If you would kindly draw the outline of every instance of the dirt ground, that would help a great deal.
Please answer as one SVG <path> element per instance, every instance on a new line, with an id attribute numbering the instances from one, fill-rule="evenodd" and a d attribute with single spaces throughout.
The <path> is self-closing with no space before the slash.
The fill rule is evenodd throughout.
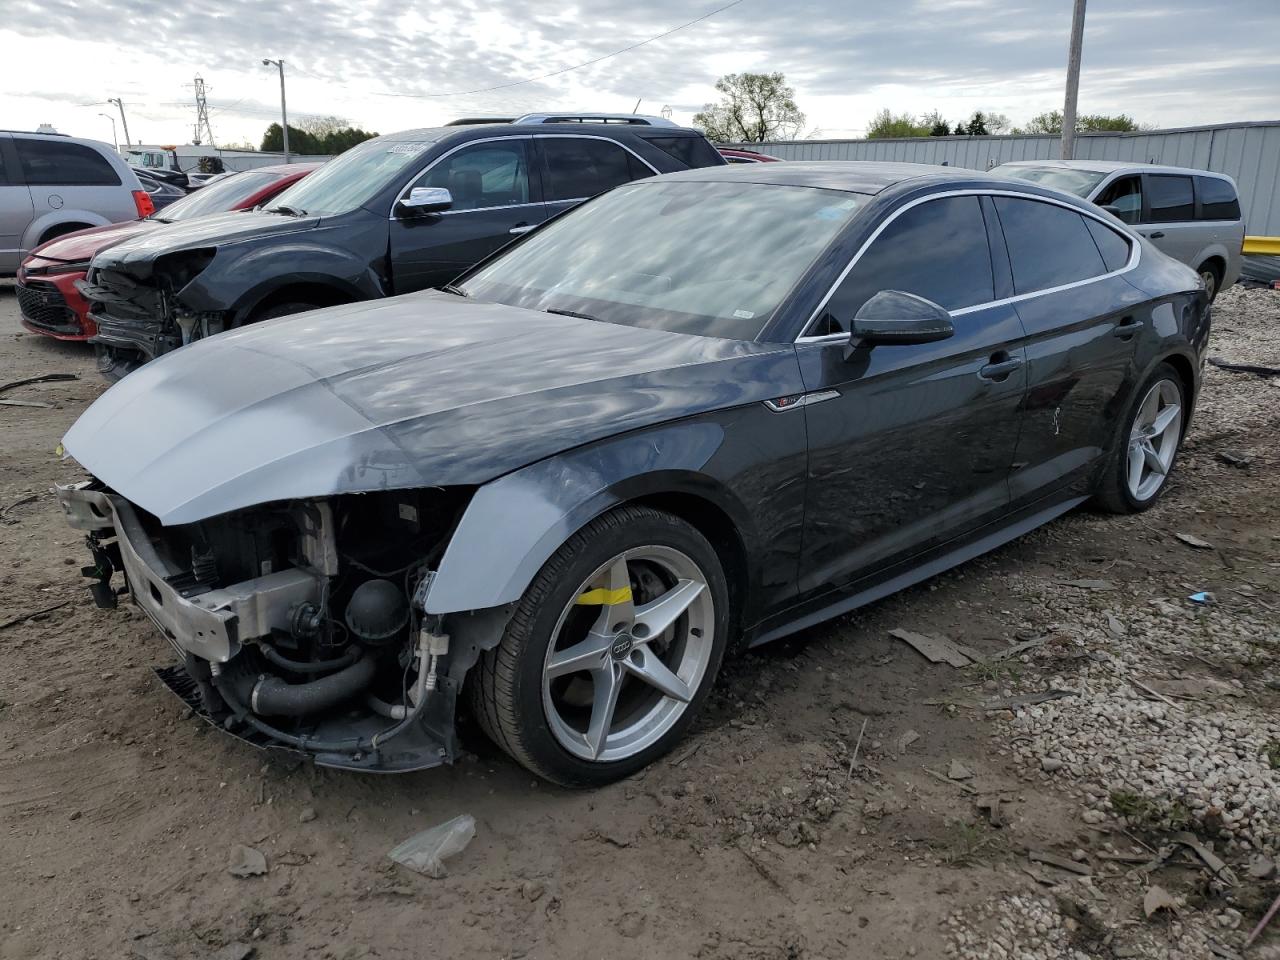
<path id="1" fill-rule="evenodd" d="M 1083 820 L 1092 774 L 1073 762 L 1058 771 L 1015 749 L 1020 710 L 988 710 L 988 699 L 1077 684 L 1101 662 L 1088 654 L 1133 645 L 1154 603 L 1172 609 L 1159 631 L 1187 643 L 1135 645 L 1145 678 L 1212 676 L 1237 694 L 1217 701 L 1190 694 L 1175 709 L 1200 716 L 1271 717 L 1280 709 L 1280 379 L 1212 370 L 1178 470 L 1160 506 L 1143 516 L 1117 519 L 1080 510 L 983 558 L 874 606 L 733 662 L 688 742 L 640 776 L 595 793 L 568 792 L 535 782 L 468 726 L 462 733 L 470 753 L 455 767 L 400 777 L 367 777 L 274 760 L 192 718 L 151 674 L 171 653 L 140 612 L 96 610 L 78 573 L 86 556 L 48 489 L 75 469 L 54 454 L 61 435 L 103 388 L 84 345 L 60 344 L 20 329 L 12 286 L 0 280 L 0 383 L 59 371 L 81 379 L 12 389 L 2 398 L 41 401 L 51 407 L 0 406 L 0 508 L 33 493 L 0 524 L 0 624 L 59 603 L 58 609 L 0 628 L 0 958 L 236 958 L 487 957 L 924 958 L 948 955 L 1042 957 L 1211 956 L 1234 956 L 1280 886 L 1247 870 L 1276 836 L 1230 847 L 1200 828 L 1241 879 L 1226 891 L 1189 860 L 1136 876 L 1129 861 L 1165 842 L 1168 824 L 1141 813 Z M 1280 365 L 1280 292 L 1232 290 L 1220 297 L 1212 355 Z M 386 852 L 412 834 L 463 812 L 475 816 L 478 835 L 439 880 L 391 864 Z M 888 633 L 895 628 L 942 635 L 988 654 L 1052 633 L 1077 649 L 1067 657 L 1036 648 L 1000 668 L 935 666 Z M 228 860 L 241 843 L 266 854 L 267 874 L 242 880 L 228 873 Z M 1178 915 L 1141 909 L 1149 879 L 1180 900 Z M 1257 656 L 1243 659 L 1203 638 L 1240 628 Z M 1028 848 L 1087 863 L 1092 877 L 1029 862 Z M 1280 954 L 1280 918 L 1246 956 Z M 1099 640 L 1090 625 L 1100 617 L 1136 626 Z M 1051 919 L 1009 935 L 1030 904 Z M 1211 589 L 1218 603 L 1198 610 L 1184 598 Z M 1000 797 L 1001 828 L 976 805 Z M 1195 549 L 1175 534 L 1200 536 L 1214 549 Z M 1141 689 L 1107 693 L 1146 705 Z M 1065 716 L 1084 695 L 1053 705 Z"/>

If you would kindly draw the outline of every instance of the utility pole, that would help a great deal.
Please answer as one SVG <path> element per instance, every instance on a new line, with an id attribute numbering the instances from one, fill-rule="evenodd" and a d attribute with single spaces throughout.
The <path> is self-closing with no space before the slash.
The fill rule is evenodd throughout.
<path id="1" fill-rule="evenodd" d="M 276 65 L 279 71 L 281 95 L 282 126 L 284 163 L 289 163 L 289 138 L 285 92 L 284 60 L 262 59 L 263 65 Z"/>
<path id="2" fill-rule="evenodd" d="M 1061 136 L 1061 159 L 1068 160 L 1073 159 L 1080 68 L 1081 62 L 1086 0 L 1074 0 L 1074 5 L 1067 66 L 1066 84 Z"/>
<path id="3" fill-rule="evenodd" d="M 108 98 L 108 102 L 116 105 L 119 110 L 123 128 L 125 135 L 125 143 L 126 147 L 131 145 L 131 141 L 127 125 L 127 120 L 121 98 Z"/>
<path id="4" fill-rule="evenodd" d="M 117 131 L 114 117 L 109 114 L 100 112 L 99 115 L 107 119 L 111 122 L 113 133 L 113 144 L 118 153 L 119 150 L 119 143 L 117 135 Z"/>

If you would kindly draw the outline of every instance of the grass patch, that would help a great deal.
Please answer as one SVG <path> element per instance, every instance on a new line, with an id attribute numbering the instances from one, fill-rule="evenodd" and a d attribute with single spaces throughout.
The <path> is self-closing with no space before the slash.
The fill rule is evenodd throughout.
<path id="1" fill-rule="evenodd" d="M 1270 768 L 1274 770 L 1280 770 L 1280 740 L 1274 740 L 1267 743 L 1264 749 L 1264 754 L 1268 761 Z"/>
<path id="2" fill-rule="evenodd" d="M 1110 800 L 1115 813 L 1129 821 L 1133 826 L 1148 830 L 1178 830 L 1191 826 L 1193 819 L 1191 810 L 1180 801 L 1173 801 L 1166 806 L 1135 792 L 1127 790 L 1117 790 L 1110 793 Z"/>
<path id="3" fill-rule="evenodd" d="M 979 825 L 962 821 L 952 821 L 947 824 L 948 832 L 941 842 L 941 858 L 947 866 L 959 867 L 973 864 L 982 858 L 999 839 Z"/>

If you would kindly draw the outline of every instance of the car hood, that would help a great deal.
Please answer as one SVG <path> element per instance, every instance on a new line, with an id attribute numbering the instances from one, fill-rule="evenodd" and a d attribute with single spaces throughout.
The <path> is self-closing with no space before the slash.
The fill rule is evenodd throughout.
<path id="1" fill-rule="evenodd" d="M 291 234 L 311 229 L 320 222 L 317 217 L 295 217 L 256 211 L 250 212 L 232 211 L 169 224 L 159 224 L 158 228 L 120 243 L 99 255 L 94 262 L 95 268 L 120 270 L 140 279 L 147 279 L 156 258 L 164 254 L 185 250 L 211 247 L 265 237 Z"/>
<path id="2" fill-rule="evenodd" d="M 577 319 L 432 292 L 326 309 L 274 320 L 197 342 L 145 365 L 106 392 L 73 426 L 64 439 L 65 450 L 96 477 L 167 524 L 186 523 L 264 502 L 389 489 L 479 484 L 558 452 L 637 427 L 803 391 L 792 346 L 725 340 Z"/>
<path id="3" fill-rule="evenodd" d="M 33 250 L 31 256 L 62 262 L 75 262 L 87 260 L 105 248 L 154 229 L 162 225 L 154 221 L 134 220 L 85 229 L 61 236 L 42 245 Z"/>

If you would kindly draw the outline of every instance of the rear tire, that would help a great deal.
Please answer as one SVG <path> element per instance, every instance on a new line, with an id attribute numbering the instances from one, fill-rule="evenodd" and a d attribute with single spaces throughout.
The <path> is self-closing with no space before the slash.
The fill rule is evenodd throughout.
<path id="1" fill-rule="evenodd" d="M 1177 371 L 1169 363 L 1161 363 L 1136 391 L 1131 407 L 1122 421 L 1095 496 L 1095 503 L 1107 512 L 1122 514 L 1141 512 L 1155 505 L 1167 486 L 1167 479 L 1175 466 L 1185 427 L 1188 408 L 1185 388 Z"/>
<path id="2" fill-rule="evenodd" d="M 540 777 L 568 787 L 595 787 L 629 776 L 672 748 L 680 740 L 711 691 L 727 645 L 729 622 L 729 591 L 719 558 L 707 538 L 682 519 L 648 507 L 625 506 L 598 518 L 568 539 L 543 567 L 523 595 L 498 646 L 484 654 L 468 679 L 472 711 L 489 737 L 519 763 Z"/>
<path id="3" fill-rule="evenodd" d="M 1222 278 L 1219 269 L 1213 261 L 1207 261 L 1198 267 L 1197 271 L 1205 285 L 1208 302 L 1212 303 L 1220 290 Z"/>
<path id="4" fill-rule="evenodd" d="M 51 228 L 40 238 L 39 244 L 43 244 L 60 237 L 76 232 L 90 228 L 90 224 L 83 224 L 69 223 L 67 224 L 61 224 Z"/>

